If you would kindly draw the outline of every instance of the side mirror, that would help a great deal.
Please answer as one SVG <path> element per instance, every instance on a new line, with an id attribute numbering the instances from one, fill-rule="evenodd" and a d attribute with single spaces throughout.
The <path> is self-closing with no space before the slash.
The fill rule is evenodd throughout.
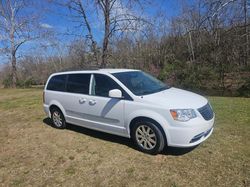
<path id="1" fill-rule="evenodd" d="M 112 89 L 114 90 L 110 90 L 109 93 L 109 97 L 114 98 L 122 98 L 122 94 L 121 90 L 117 89 Z"/>

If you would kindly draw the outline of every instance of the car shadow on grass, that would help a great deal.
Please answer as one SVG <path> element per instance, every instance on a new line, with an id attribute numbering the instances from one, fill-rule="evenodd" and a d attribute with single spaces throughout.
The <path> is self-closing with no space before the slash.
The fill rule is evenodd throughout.
<path id="1" fill-rule="evenodd" d="M 107 133 L 94 130 L 75 125 L 69 124 L 66 129 L 92 137 L 100 139 L 105 141 L 114 142 L 118 144 L 124 145 L 136 150 L 138 150 L 131 139 L 115 135 L 109 134 Z M 166 147 L 160 154 L 164 155 L 179 156 L 184 155 L 190 152 L 196 148 L 197 146 L 189 148 Z M 50 118 L 45 118 L 44 120 L 43 118 L 43 123 L 49 126 L 52 126 L 52 122 Z"/>

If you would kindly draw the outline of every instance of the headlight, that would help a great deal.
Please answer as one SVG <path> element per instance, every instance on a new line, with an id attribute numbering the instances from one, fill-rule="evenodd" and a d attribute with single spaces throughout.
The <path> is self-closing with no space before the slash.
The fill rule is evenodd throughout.
<path id="1" fill-rule="evenodd" d="M 181 121 L 187 121 L 193 118 L 197 117 L 197 116 L 194 110 L 192 109 L 171 109 L 170 112 L 174 120 Z"/>

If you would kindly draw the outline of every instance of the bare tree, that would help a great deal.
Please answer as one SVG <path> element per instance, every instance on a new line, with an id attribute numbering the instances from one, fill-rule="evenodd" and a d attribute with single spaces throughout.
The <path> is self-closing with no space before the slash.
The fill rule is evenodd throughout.
<path id="1" fill-rule="evenodd" d="M 11 66 L 12 86 L 16 88 L 17 80 L 17 53 L 20 47 L 26 43 L 30 41 L 38 39 L 40 34 L 38 34 L 42 29 L 43 25 L 39 25 L 39 17 L 41 12 L 37 10 L 35 12 L 37 13 L 31 13 L 32 7 L 32 1 L 26 0 L 1 0 L 0 3 L 0 43 L 1 52 L 6 54 L 10 57 L 11 61 Z"/>
<path id="2" fill-rule="evenodd" d="M 87 40 L 88 38 L 91 42 L 91 47 L 93 54 L 95 60 L 97 65 L 99 64 L 99 59 L 98 54 L 97 43 L 94 38 L 92 30 L 90 23 L 86 14 L 86 11 L 83 2 L 80 0 L 70 0 L 70 1 L 64 4 L 64 6 L 66 5 L 69 9 L 75 11 L 80 19 L 79 21 L 82 23 L 84 23 L 84 27 L 85 25 L 87 29 Z M 62 6 L 62 3 L 58 3 L 61 4 Z M 82 26 L 82 24 L 79 25 Z"/>
<path id="3" fill-rule="evenodd" d="M 102 51 L 102 58 L 101 67 L 104 68 L 106 66 L 107 62 L 108 55 L 108 51 L 109 37 L 111 33 L 110 32 L 110 19 L 111 11 L 113 6 L 116 1 L 117 0 L 97 0 L 98 5 L 100 6 L 103 12 L 105 24 L 105 29 L 103 42 Z"/>
<path id="4" fill-rule="evenodd" d="M 125 1 L 119 0 L 96 0 L 97 7 L 98 6 L 99 6 L 103 14 L 104 20 L 104 35 L 102 47 L 102 57 L 101 68 L 105 68 L 108 62 L 108 48 L 110 40 L 110 39 L 115 33 L 119 31 L 120 32 L 135 31 L 135 30 L 139 31 L 140 30 L 140 26 L 145 24 L 149 24 L 149 22 L 141 16 L 134 14 L 130 11 L 129 10 L 131 4 L 136 5 L 134 4 L 139 4 L 141 7 L 141 3 L 140 0 L 133 0 L 127 1 L 127 6 Z M 138 24 L 140 25 L 138 28 Z"/>
<path id="5" fill-rule="evenodd" d="M 54 0 L 56 4 L 65 6 L 72 10 L 73 15 L 71 15 L 74 22 L 78 22 L 79 26 L 86 28 L 87 32 L 86 36 L 91 42 L 91 48 L 97 65 L 103 68 L 107 66 L 108 60 L 109 52 L 108 50 L 111 38 L 115 33 L 134 30 L 138 30 L 138 23 L 144 24 L 148 22 L 140 16 L 135 14 L 130 11 L 132 2 L 139 4 L 140 0 L 131 0 L 127 1 L 117 0 L 97 0 L 93 1 L 92 5 L 95 9 L 96 12 L 101 12 L 102 17 L 103 21 L 99 24 L 104 26 L 104 33 L 102 41 L 102 51 L 101 60 L 99 60 L 98 49 L 96 40 L 92 30 L 93 25 L 88 17 L 88 8 L 86 4 L 92 4 L 88 1 L 78 0 L 69 0 L 63 3 L 59 1 Z"/>

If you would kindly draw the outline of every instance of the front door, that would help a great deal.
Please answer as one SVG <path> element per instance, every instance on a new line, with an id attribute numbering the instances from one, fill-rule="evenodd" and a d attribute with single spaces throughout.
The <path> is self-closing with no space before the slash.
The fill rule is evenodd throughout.
<path id="1" fill-rule="evenodd" d="M 127 136 L 124 124 L 124 99 L 122 99 L 110 98 L 108 95 L 110 90 L 115 89 L 121 89 L 119 85 L 112 79 L 106 75 L 102 74 L 93 74 L 92 76 L 91 83 L 90 98 L 88 101 L 88 109 L 87 113 L 89 116 L 89 120 L 95 121 L 98 125 L 96 128 L 100 129 L 104 131 L 124 136 Z"/>

